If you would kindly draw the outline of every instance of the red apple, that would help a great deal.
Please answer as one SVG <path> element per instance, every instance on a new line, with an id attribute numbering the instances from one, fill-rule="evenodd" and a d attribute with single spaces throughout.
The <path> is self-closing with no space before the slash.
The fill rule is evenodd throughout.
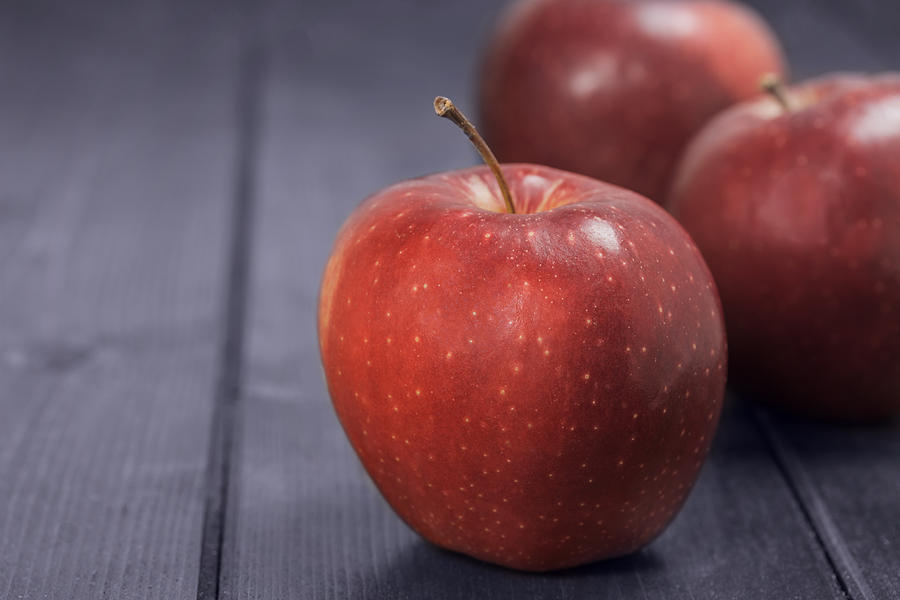
<path id="1" fill-rule="evenodd" d="M 772 33 L 758 16 L 742 5 L 718 0 L 536 0 L 516 3 L 503 19 L 486 55 L 481 80 L 481 106 L 484 131 L 500 160 L 534 162 L 574 171 L 627 187 L 662 203 L 678 158 L 689 138 L 714 114 L 737 101 L 756 95 L 759 78 L 767 72 L 784 74 L 783 56 Z M 529 97 L 527 105 L 517 99 Z"/>
<path id="2" fill-rule="evenodd" d="M 780 406 L 813 416 L 842 419 L 873 419 L 900 412 L 900 75 L 839 75 L 815 80 L 782 92 L 787 108 L 765 96 L 730 109 L 712 121 L 692 143 L 681 166 L 668 207 L 695 238 L 715 276 L 723 297 L 735 378 Z"/>
<path id="3" fill-rule="evenodd" d="M 319 306 L 319 341 L 328 387 L 340 422 L 367 471 L 392 507 L 412 528 L 437 545 L 509 567 L 530 570 L 556 569 L 628 553 L 651 541 L 677 513 L 696 478 L 717 425 L 724 389 L 726 350 L 719 300 L 708 269 L 689 236 L 663 209 L 637 194 L 579 175 L 535 165 L 504 165 L 516 214 L 506 213 L 497 181 L 487 167 L 444 173 L 396 184 L 365 200 L 342 227 L 324 273 Z"/>

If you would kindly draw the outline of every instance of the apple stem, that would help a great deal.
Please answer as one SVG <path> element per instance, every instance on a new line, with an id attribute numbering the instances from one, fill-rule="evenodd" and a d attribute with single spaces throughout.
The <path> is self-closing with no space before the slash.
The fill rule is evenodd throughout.
<path id="1" fill-rule="evenodd" d="M 439 95 L 434 101 L 434 108 L 437 115 L 448 119 L 458 126 L 468 137 L 484 161 L 493 173 L 496 179 L 505 203 L 507 211 L 512 214 L 516 213 L 508 185 L 501 171 L 499 162 L 485 141 L 477 131 L 475 127 L 455 105 L 450 99 Z"/>
<path id="2" fill-rule="evenodd" d="M 785 112 L 791 112 L 791 107 L 784 89 L 783 83 L 779 77 L 773 73 L 768 73 L 761 78 L 759 85 L 760 89 L 769 95 L 778 102 Z"/>

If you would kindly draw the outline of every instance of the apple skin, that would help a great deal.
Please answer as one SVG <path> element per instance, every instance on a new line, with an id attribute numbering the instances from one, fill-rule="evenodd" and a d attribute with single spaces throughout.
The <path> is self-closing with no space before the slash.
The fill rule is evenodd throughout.
<path id="1" fill-rule="evenodd" d="M 725 381 L 726 345 L 718 295 L 707 267 L 687 234 L 661 207 L 634 193 L 581 176 L 531 164 L 504 166 L 518 214 L 505 213 L 497 184 L 487 167 L 445 173 L 396 184 L 367 199 L 342 227 L 324 273 L 319 306 L 320 349 L 331 398 L 346 434 L 372 479 L 399 516 L 423 537 L 437 545 L 511 568 L 539 571 L 563 568 L 632 552 L 654 538 L 676 514 L 695 481 L 718 422 Z"/>
<path id="2" fill-rule="evenodd" d="M 785 76 L 783 55 L 773 34 L 756 14 L 739 4 L 717 0 L 690 0 L 676 3 L 668 0 L 536 0 L 516 3 L 504 17 L 488 49 L 483 67 L 480 87 L 481 125 L 486 138 L 501 161 L 526 161 L 578 172 L 631 189 L 663 203 L 678 157 L 689 139 L 716 113 L 735 102 L 756 95 L 760 77 L 769 72 Z"/>
<path id="3" fill-rule="evenodd" d="M 900 413 L 900 158 L 900 75 L 865 76 L 837 74 L 788 89 L 790 112 L 785 112 L 772 97 L 763 97 L 732 108 L 712 121 L 689 146 L 668 206 L 692 235 L 705 255 L 721 291 L 727 321 L 733 379 L 775 405 L 812 417 L 846 420 L 873 420 Z"/>

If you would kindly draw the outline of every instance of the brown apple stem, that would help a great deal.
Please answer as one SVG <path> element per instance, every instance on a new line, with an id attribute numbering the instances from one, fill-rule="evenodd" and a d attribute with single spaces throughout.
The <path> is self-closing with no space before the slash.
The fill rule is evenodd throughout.
<path id="1" fill-rule="evenodd" d="M 783 83 L 779 77 L 773 73 L 768 73 L 761 78 L 759 85 L 762 90 L 778 102 L 785 112 L 791 112 L 791 107 L 785 92 Z"/>
<path id="2" fill-rule="evenodd" d="M 434 108 L 437 115 L 448 119 L 458 126 L 468 137 L 484 161 L 494 174 L 498 184 L 508 212 L 514 214 L 516 213 L 509 188 L 500 168 L 499 162 L 483 138 L 479 134 L 474 126 L 456 106 L 447 97 L 437 96 L 434 101 Z"/>

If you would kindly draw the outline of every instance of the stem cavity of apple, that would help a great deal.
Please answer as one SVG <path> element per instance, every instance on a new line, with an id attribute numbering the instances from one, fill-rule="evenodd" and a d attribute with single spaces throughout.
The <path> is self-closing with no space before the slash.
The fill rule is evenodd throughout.
<path id="1" fill-rule="evenodd" d="M 508 185 L 503 175 L 498 161 L 488 145 L 478 132 L 474 126 L 454 104 L 450 99 L 439 95 L 434 101 L 434 108 L 437 115 L 448 119 L 458 126 L 468 137 L 484 161 L 493 173 L 496 179 L 505 203 L 507 211 L 512 214 L 516 213 Z"/>
<path id="2" fill-rule="evenodd" d="M 762 76 L 759 83 L 760 89 L 771 96 L 782 108 L 786 112 L 791 112 L 791 107 L 786 94 L 783 83 L 779 77 L 773 73 L 769 73 Z"/>

